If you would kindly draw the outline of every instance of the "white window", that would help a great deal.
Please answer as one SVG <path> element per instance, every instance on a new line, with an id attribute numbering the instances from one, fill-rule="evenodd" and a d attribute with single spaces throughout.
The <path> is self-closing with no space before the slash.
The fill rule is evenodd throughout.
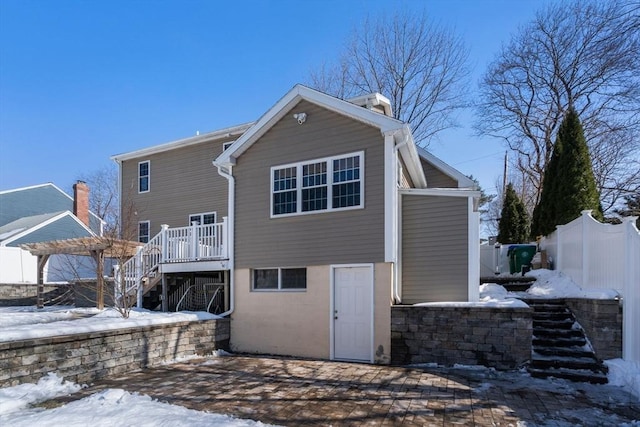
<path id="1" fill-rule="evenodd" d="M 146 243 L 149 241 L 150 235 L 150 221 L 142 221 L 138 223 L 138 241 L 142 243 Z"/>
<path id="2" fill-rule="evenodd" d="M 231 142 L 227 142 L 223 143 L 223 152 L 227 150 L 235 141 L 229 141 Z"/>
<path id="3" fill-rule="evenodd" d="M 293 164 L 271 167 L 271 217 L 328 211 L 361 208 L 364 204 L 364 152 L 355 153 Z"/>
<path id="4" fill-rule="evenodd" d="M 138 162 L 138 189 L 139 193 L 149 192 L 150 188 L 150 161 Z"/>
<path id="5" fill-rule="evenodd" d="M 189 221 L 188 225 L 192 225 L 194 222 L 200 225 L 212 224 L 216 223 L 216 212 L 208 212 L 206 213 L 193 214 L 189 215 Z"/>
<path id="6" fill-rule="evenodd" d="M 267 269 L 256 269 L 252 270 L 252 285 L 251 289 L 254 291 L 275 291 L 302 290 L 306 289 L 306 268 L 271 268 Z"/>

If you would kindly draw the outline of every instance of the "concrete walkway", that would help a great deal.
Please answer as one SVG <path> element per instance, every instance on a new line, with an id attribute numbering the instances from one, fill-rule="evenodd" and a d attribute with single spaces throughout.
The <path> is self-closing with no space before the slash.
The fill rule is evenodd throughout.
<path id="1" fill-rule="evenodd" d="M 198 410 L 225 414 L 285 426 L 444 426 L 452 425 L 479 426 L 571 426 L 576 425 L 615 426 L 640 420 L 640 403 L 631 395 L 614 386 L 573 383 L 562 380 L 539 380 L 519 372 L 502 373 L 487 369 L 452 369 L 425 367 L 406 368 L 273 357 L 230 356 L 208 359 L 197 359 L 133 373 L 114 379 L 100 381 L 74 395 L 48 402 L 49 406 L 80 398 L 106 388 L 119 388 L 151 396 L 161 401 Z"/>

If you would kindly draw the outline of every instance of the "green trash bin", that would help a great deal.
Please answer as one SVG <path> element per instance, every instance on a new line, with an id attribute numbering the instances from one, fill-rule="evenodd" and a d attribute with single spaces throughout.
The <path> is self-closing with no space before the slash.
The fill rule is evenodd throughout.
<path id="1" fill-rule="evenodd" d="M 537 250 L 536 245 L 524 244 L 520 244 L 516 245 L 511 245 L 507 251 L 507 255 L 509 259 L 510 274 L 520 273 L 524 266 L 529 266 Z"/>

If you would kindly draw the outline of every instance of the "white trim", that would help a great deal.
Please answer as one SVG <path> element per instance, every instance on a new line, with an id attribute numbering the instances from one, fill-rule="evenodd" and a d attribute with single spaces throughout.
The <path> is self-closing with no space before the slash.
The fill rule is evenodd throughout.
<path id="1" fill-rule="evenodd" d="M 385 135 L 384 140 L 384 231 L 385 253 L 385 262 L 396 262 L 397 258 L 397 218 L 396 214 L 397 198 L 397 189 L 398 163 L 397 153 L 395 149 L 395 142 L 392 135 Z"/>
<path id="2" fill-rule="evenodd" d="M 223 147 L 222 151 L 224 152 L 225 151 L 235 143 L 235 141 L 229 141 L 224 143 L 223 143 L 222 147 Z"/>
<path id="3" fill-rule="evenodd" d="M 481 194 L 480 191 L 463 189 L 432 188 L 428 189 L 401 189 L 399 190 L 401 194 L 411 196 L 415 195 L 420 196 L 434 196 L 457 197 L 480 197 Z"/>
<path id="4" fill-rule="evenodd" d="M 395 270 L 392 296 L 394 304 L 401 304 L 402 300 L 402 272 L 403 250 L 403 212 L 402 208 L 403 202 L 403 194 L 399 191 L 398 198 L 398 204 L 397 208 L 398 212 L 397 242 L 398 246 L 396 267 Z"/>
<path id="5" fill-rule="evenodd" d="M 159 273 L 163 274 L 168 273 L 202 272 L 205 271 L 214 271 L 229 270 L 229 262 L 225 260 L 211 260 L 209 261 L 177 262 L 159 264 Z"/>
<path id="6" fill-rule="evenodd" d="M 410 129 L 406 124 L 398 131 L 392 132 L 397 142 L 396 148 L 404 161 L 405 166 L 413 182 L 414 187 L 419 188 L 427 188 L 427 183 L 417 150 L 417 148 L 413 140 Z"/>
<path id="7" fill-rule="evenodd" d="M 417 147 L 417 151 L 420 157 L 424 158 L 428 162 L 443 173 L 458 182 L 458 188 L 468 188 L 475 189 L 477 185 L 473 180 L 463 174 L 428 151 L 421 147 Z"/>
<path id="8" fill-rule="evenodd" d="M 69 197 L 69 195 L 67 194 L 54 184 L 52 183 L 43 183 L 45 184 L 40 184 L 24 187 L 13 189 L 4 190 L 0 191 L 0 195 L 27 190 L 43 187 L 50 186 L 54 187 L 56 189 Z"/>
<path id="9" fill-rule="evenodd" d="M 150 190 L 150 165 L 151 161 L 149 160 L 146 160 L 138 162 L 137 171 L 137 175 L 138 177 L 137 182 L 137 186 L 138 194 L 148 193 Z M 145 177 L 146 176 L 147 180 L 147 189 L 143 191 L 141 189 L 141 178 Z M 141 165 L 143 164 L 146 163 L 147 165 L 147 175 L 142 175 L 141 176 L 140 169 Z"/>
<path id="10" fill-rule="evenodd" d="M 475 202 L 473 197 L 469 197 L 468 200 L 468 302 L 479 302 L 480 265 L 479 215 L 479 213 L 475 209 Z"/>
<path id="11" fill-rule="evenodd" d="M 356 263 L 352 264 L 330 264 L 330 310 L 329 314 L 330 324 L 330 360 L 335 360 L 335 328 L 334 324 L 335 310 L 335 270 L 339 268 L 360 268 L 369 267 L 371 271 L 371 312 L 370 347 L 370 356 L 369 363 L 374 363 L 375 347 L 375 313 L 376 313 L 375 298 L 376 290 L 375 263 Z"/>
<path id="12" fill-rule="evenodd" d="M 249 129 L 237 140 L 233 147 L 223 152 L 214 162 L 215 164 L 230 165 L 235 164 L 235 159 L 241 155 L 270 128 L 283 117 L 302 99 L 364 123 L 378 128 L 383 132 L 402 129 L 404 125 L 398 120 L 356 105 L 299 84 L 296 85 L 271 108 Z M 313 120 L 312 116 L 306 120 Z"/>
<path id="13" fill-rule="evenodd" d="M 86 231 L 92 236 L 96 236 L 96 233 L 94 232 L 81 221 L 70 211 L 65 211 L 42 222 L 36 225 L 10 237 L 0 243 L 0 246 L 7 246 L 7 244 L 11 243 L 48 225 L 61 219 L 66 216 L 70 217 Z"/>
<path id="14" fill-rule="evenodd" d="M 129 160 L 141 157 L 147 157 L 151 155 L 160 153 L 205 142 L 226 138 L 236 135 L 240 135 L 256 123 L 250 122 L 243 124 L 234 126 L 195 136 L 181 139 L 174 141 L 142 149 L 124 153 L 111 156 L 111 159 L 119 163 Z"/>
<path id="15" fill-rule="evenodd" d="M 204 216 L 207 215 L 213 215 L 214 219 L 212 223 L 208 223 L 211 224 L 215 224 L 217 221 L 217 211 L 210 211 L 212 212 L 208 212 L 198 213 L 188 214 L 188 226 L 191 225 L 191 217 L 195 216 L 199 216 L 200 218 L 200 224 L 198 225 L 205 225 L 204 222 Z"/>
<path id="16" fill-rule="evenodd" d="M 358 209 L 363 209 L 365 205 L 365 162 L 364 151 L 358 151 L 356 152 L 343 154 L 327 157 L 274 166 L 270 167 L 270 198 L 269 213 L 271 219 L 286 217 L 342 211 Z M 359 157 L 360 183 L 360 202 L 358 205 L 336 208 L 332 207 L 333 196 L 332 191 L 332 186 L 337 184 L 333 182 L 333 161 L 351 157 Z M 302 170 L 304 165 L 314 164 L 315 163 L 326 163 L 327 186 L 327 208 L 323 209 L 307 211 L 302 212 L 302 195 L 303 187 L 302 181 L 303 177 Z M 288 168 L 296 168 L 296 187 L 289 190 L 284 190 L 281 192 L 290 191 L 296 191 L 296 211 L 292 213 L 278 214 L 273 214 L 274 178 L 274 171 Z M 353 180 L 349 182 L 354 182 L 357 180 Z"/>

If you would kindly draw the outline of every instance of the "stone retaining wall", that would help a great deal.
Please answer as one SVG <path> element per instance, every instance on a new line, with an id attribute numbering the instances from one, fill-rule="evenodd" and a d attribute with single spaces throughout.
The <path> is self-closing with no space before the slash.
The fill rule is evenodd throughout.
<path id="1" fill-rule="evenodd" d="M 0 284 L 0 300 L 5 299 L 19 299 L 24 298 L 37 297 L 37 284 Z M 48 292 L 57 289 L 59 285 L 44 285 L 44 292 Z M 67 286 L 66 284 L 61 286 Z"/>
<path id="2" fill-rule="evenodd" d="M 158 365 L 165 361 L 192 355 L 204 355 L 219 349 L 228 349 L 230 334 L 229 319 L 183 322 L 134 328 L 125 328 L 121 330 L 95 332 L 9 342 L 0 342 L 0 387 L 12 386 L 22 383 L 34 383 L 49 372 L 55 372 L 66 379 L 79 383 L 86 383 L 103 377 L 116 375 L 142 368 Z"/>
<path id="3" fill-rule="evenodd" d="M 622 330 L 623 316 L 621 302 L 616 300 L 588 299 L 568 298 L 565 301 L 584 330 L 595 352 L 597 357 L 603 360 L 618 358 L 622 358 Z"/>
<path id="4" fill-rule="evenodd" d="M 519 367 L 530 359 L 532 338 L 532 310 L 528 308 L 462 307 L 431 307 L 395 306 L 391 309 L 391 331 L 392 337 L 391 364 L 400 364 L 435 363 L 448 366 L 455 364 L 482 365 L 499 369 L 511 369 Z"/>

